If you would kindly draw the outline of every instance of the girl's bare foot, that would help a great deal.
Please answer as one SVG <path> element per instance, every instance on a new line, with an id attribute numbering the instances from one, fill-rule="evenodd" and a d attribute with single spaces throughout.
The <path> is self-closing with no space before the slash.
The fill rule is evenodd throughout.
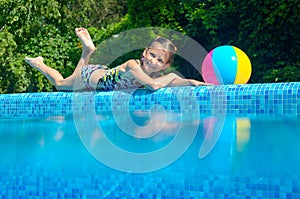
<path id="1" fill-rule="evenodd" d="M 25 57 L 25 62 L 26 62 L 31 66 L 34 68 L 39 70 L 40 66 L 43 62 L 43 57 L 39 56 L 34 58 Z"/>
<path id="2" fill-rule="evenodd" d="M 81 41 L 83 45 L 83 49 L 86 50 L 93 52 L 95 49 L 95 47 L 88 31 L 86 30 L 88 29 L 82 28 L 75 28 L 75 32 L 78 37 Z"/>

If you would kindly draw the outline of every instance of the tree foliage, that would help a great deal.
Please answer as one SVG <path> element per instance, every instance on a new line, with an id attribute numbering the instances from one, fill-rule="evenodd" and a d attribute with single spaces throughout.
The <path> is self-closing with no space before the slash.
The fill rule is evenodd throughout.
<path id="1" fill-rule="evenodd" d="M 149 0 L 143 1 L 127 0 L 105 0 L 101 1 L 93 0 L 73 0 L 69 1 L 61 0 L 0 0 L 0 93 L 6 93 L 36 91 L 54 91 L 53 86 L 40 73 L 24 63 L 24 56 L 44 56 L 46 64 L 57 69 L 65 76 L 71 74 L 80 56 L 80 44 L 74 33 L 74 27 L 88 27 L 94 41 L 98 44 L 115 34 L 122 31 L 140 27 L 161 27 L 179 31 L 195 39 L 208 51 L 218 46 L 227 44 L 236 46 L 243 50 L 250 58 L 253 70 L 250 82 L 266 82 L 299 81 L 300 73 L 300 54 L 299 50 L 300 42 L 300 18 L 298 12 L 300 4 L 297 0 L 260 1 L 252 0 L 247 1 L 227 0 Z M 175 68 L 186 77 L 201 79 L 199 73 L 191 66 L 179 57 L 177 57 L 174 64 Z M 121 60 L 125 60 L 137 52 L 124 55 Z"/>
<path id="2" fill-rule="evenodd" d="M 80 44 L 74 33 L 74 27 L 86 27 L 94 29 L 99 29 L 103 28 L 102 24 L 106 25 L 115 21 L 119 21 L 125 12 L 124 1 L 120 0 L 88 1 L 40 0 L 0 0 L 0 10 L 1 14 L 0 23 L 0 68 L 1 72 L 0 83 L 0 93 L 6 93 L 36 91 L 53 91 L 54 87 L 50 84 L 48 80 L 37 71 L 33 69 L 24 62 L 25 56 L 43 56 L 45 59 L 45 63 L 58 70 L 65 76 L 70 75 L 77 63 L 80 53 Z"/>

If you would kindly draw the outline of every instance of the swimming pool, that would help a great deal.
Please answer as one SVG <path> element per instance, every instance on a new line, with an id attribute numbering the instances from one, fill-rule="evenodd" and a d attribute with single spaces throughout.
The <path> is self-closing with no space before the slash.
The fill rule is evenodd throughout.
<path id="1" fill-rule="evenodd" d="M 233 85 L 210 87 L 201 87 L 165 88 L 154 92 L 147 90 L 104 92 L 89 92 L 71 93 L 67 92 L 49 93 L 29 93 L 0 95 L 0 198 L 300 198 L 300 147 L 298 143 L 300 139 L 300 83 L 293 83 Z"/>

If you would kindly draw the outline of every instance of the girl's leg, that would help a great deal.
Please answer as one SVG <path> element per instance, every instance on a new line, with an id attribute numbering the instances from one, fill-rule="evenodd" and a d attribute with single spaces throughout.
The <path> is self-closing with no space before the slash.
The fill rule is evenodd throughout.
<path id="1" fill-rule="evenodd" d="M 83 28 L 76 28 L 75 30 L 76 34 L 79 38 L 81 41 L 83 45 L 82 54 L 80 59 L 72 75 L 64 79 L 60 73 L 56 70 L 44 64 L 43 59 L 42 57 L 30 58 L 26 57 L 25 60 L 28 63 L 34 68 L 40 71 L 46 78 L 50 80 L 52 84 L 54 84 L 57 90 L 70 90 L 68 91 L 75 90 L 82 90 L 86 88 L 82 81 L 79 81 L 78 84 L 74 85 L 76 77 L 79 76 L 80 79 L 81 77 L 81 68 L 85 65 L 87 65 L 90 59 L 91 54 L 95 51 L 95 47 L 93 43 L 87 30 Z"/>
<path id="2" fill-rule="evenodd" d="M 89 33 L 88 32 L 85 28 L 76 28 L 75 31 L 76 34 L 81 41 L 82 45 L 83 45 L 82 52 L 80 59 L 72 75 L 77 75 L 81 73 L 81 71 L 82 67 L 88 64 L 91 56 L 95 49 L 95 47 Z"/>

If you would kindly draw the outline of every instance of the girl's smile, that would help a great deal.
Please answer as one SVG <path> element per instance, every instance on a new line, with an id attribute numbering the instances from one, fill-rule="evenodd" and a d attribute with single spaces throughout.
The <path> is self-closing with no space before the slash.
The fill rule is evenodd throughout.
<path id="1" fill-rule="evenodd" d="M 143 63 L 144 69 L 147 74 L 150 74 L 164 70 L 168 67 L 169 67 L 168 60 L 168 52 L 164 51 L 166 50 L 158 49 L 146 49 L 143 54 L 144 56 Z"/>

